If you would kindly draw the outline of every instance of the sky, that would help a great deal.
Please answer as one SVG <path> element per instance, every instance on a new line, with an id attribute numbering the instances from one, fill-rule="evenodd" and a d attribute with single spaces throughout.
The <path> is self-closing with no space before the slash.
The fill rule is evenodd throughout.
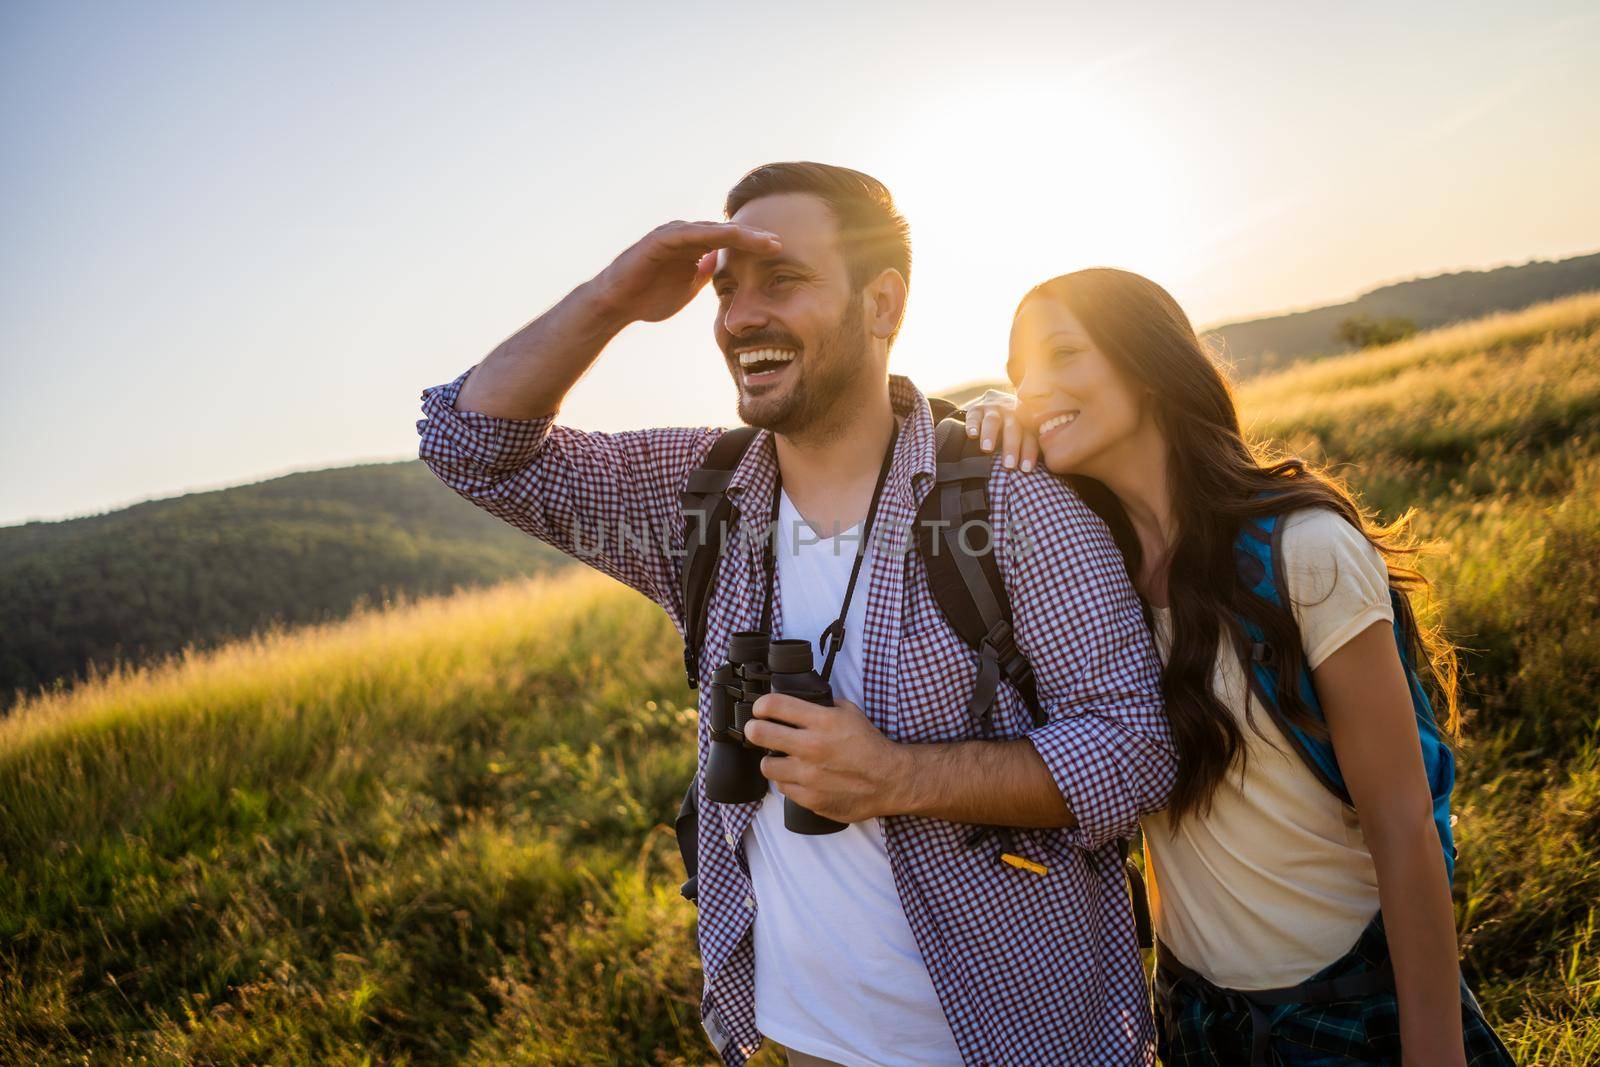
<path id="1" fill-rule="evenodd" d="M 848 3 L 123 3 L 8 1 L 0 19 L 0 525 L 95 513 L 147 499 L 349 463 L 415 457 L 420 390 L 453 378 L 660 222 L 719 216 L 724 192 L 754 165 L 789 158 L 856 166 L 885 181 L 911 224 L 914 260 L 908 315 L 890 366 L 930 391 L 1001 373 L 1011 311 L 1032 283 L 1088 265 L 1124 266 L 1165 284 L 1200 326 L 1341 300 L 1396 279 L 1600 249 L 1600 16 L 1591 3 Z M 585 429 L 730 423 L 735 392 L 711 336 L 712 300 L 705 293 L 671 322 L 627 328 L 568 398 L 562 420 Z"/>

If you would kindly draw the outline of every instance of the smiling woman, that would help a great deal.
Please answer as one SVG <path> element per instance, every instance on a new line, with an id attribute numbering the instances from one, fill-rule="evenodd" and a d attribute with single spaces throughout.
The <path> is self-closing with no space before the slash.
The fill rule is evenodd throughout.
<path id="1" fill-rule="evenodd" d="M 1384 527 L 1370 520 L 1340 483 L 1296 458 L 1253 444 L 1243 433 L 1229 385 L 1176 301 L 1159 284 L 1127 271 L 1096 267 L 1057 277 L 1029 289 L 1014 318 L 1008 374 L 1017 388 L 1021 423 L 1033 429 L 1046 468 L 1068 479 L 1113 530 L 1163 655 L 1162 692 L 1180 762 L 1167 809 L 1141 820 L 1156 940 L 1155 1000 L 1161 1058 L 1188 1064 L 1307 1062 L 1297 1048 L 1364 1062 L 1394 1062 L 1423 1048 L 1450 1064 L 1511 1062 L 1461 975 L 1451 913 L 1453 752 L 1444 738 L 1459 727 L 1456 651 L 1411 603 L 1428 585 L 1411 565 L 1410 515 Z"/>

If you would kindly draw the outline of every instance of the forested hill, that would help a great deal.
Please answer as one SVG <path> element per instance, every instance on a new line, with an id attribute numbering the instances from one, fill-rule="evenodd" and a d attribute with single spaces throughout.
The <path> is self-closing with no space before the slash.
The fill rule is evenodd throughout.
<path id="1" fill-rule="evenodd" d="M 0 707 L 10 706 L 17 688 L 30 690 L 53 680 L 80 678 L 91 660 L 104 666 L 116 658 L 132 662 L 180 650 L 187 642 L 203 647 L 279 622 L 293 624 L 343 617 L 359 603 L 395 596 L 440 593 L 548 570 L 566 558 L 457 497 L 417 460 L 298 473 L 244 486 L 153 501 L 92 517 L 0 528 Z"/>
<path id="2" fill-rule="evenodd" d="M 1224 343 L 1225 357 L 1234 364 L 1240 378 L 1314 357 L 1348 351 L 1355 345 L 1340 338 L 1340 326 L 1347 320 L 1363 316 L 1374 321 L 1401 319 L 1422 330 L 1503 310 L 1514 310 L 1559 297 L 1600 289 L 1600 256 L 1600 252 L 1558 261 L 1534 261 L 1521 265 L 1446 274 L 1383 286 L 1348 302 L 1293 313 L 1223 325 L 1209 332 Z"/>

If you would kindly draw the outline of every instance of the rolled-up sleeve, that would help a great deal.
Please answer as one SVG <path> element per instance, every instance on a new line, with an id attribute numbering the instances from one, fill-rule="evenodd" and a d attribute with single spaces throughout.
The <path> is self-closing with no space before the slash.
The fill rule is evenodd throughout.
<path id="1" fill-rule="evenodd" d="M 690 471 L 701 462 L 721 431 L 708 428 L 670 428 L 610 433 L 582 431 L 556 424 L 554 415 L 528 419 L 505 418 L 456 409 L 456 399 L 471 369 L 447 383 L 421 391 L 423 418 L 416 421 L 420 459 L 452 490 L 491 514 L 643 593 L 666 609 L 676 625 L 682 626 L 680 579 L 683 535 L 678 498 Z"/>
<path id="2" fill-rule="evenodd" d="M 1027 734 L 1077 821 L 1067 839 L 1091 851 L 1135 831 L 1140 816 L 1164 807 L 1176 777 L 1176 757 L 1161 697 L 1159 658 L 1122 558 L 1107 528 L 1067 484 L 1044 473 L 1025 476 L 997 472 L 993 492 L 1001 565 L 1009 592 L 1018 646 L 1033 667 L 1046 722 Z"/>
<path id="3" fill-rule="evenodd" d="M 529 466 L 555 421 L 555 414 L 529 419 L 512 419 L 456 409 L 455 401 L 472 368 L 467 369 L 450 382 L 424 389 L 421 394 L 423 417 L 415 423 L 419 437 L 419 457 L 452 488 L 489 481 Z"/>

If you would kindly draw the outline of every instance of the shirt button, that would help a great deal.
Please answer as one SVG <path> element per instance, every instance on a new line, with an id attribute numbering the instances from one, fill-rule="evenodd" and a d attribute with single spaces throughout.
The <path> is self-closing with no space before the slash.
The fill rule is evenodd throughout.
<path id="1" fill-rule="evenodd" d="M 735 843 L 735 839 L 731 832 L 726 832 L 724 836 L 726 842 L 731 848 Z"/>
<path id="2" fill-rule="evenodd" d="M 748 910 L 755 910 L 756 904 L 755 899 L 751 896 L 747 896 L 745 900 L 745 905 Z"/>

